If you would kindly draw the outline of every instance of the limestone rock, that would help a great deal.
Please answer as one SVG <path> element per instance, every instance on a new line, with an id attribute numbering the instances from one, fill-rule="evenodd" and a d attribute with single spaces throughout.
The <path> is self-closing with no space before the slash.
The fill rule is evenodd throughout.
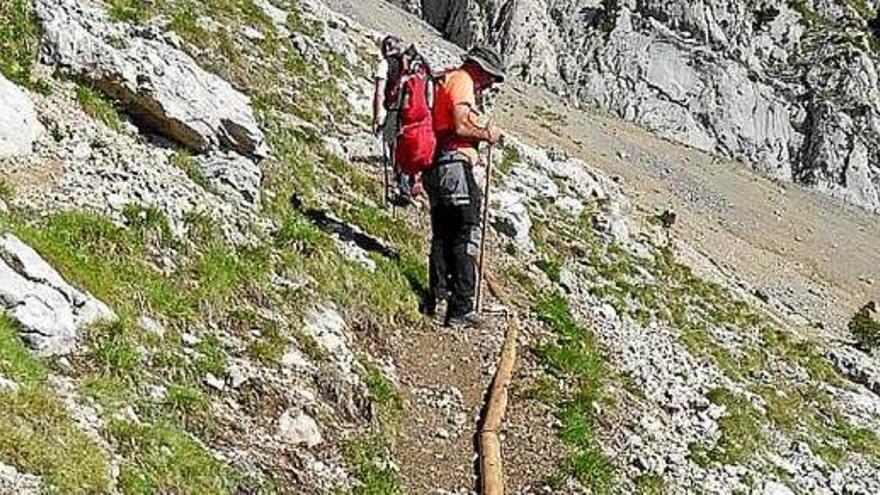
<path id="1" fill-rule="evenodd" d="M 220 148 L 228 148 L 248 156 L 263 157 L 267 152 L 263 134 L 256 122 L 248 97 L 235 89 L 226 81 L 200 68 L 192 57 L 163 40 L 161 34 L 110 21 L 102 8 L 90 1 L 62 0 L 41 0 L 35 3 L 35 13 L 43 29 L 46 60 L 71 74 L 91 80 L 94 85 L 120 102 L 137 122 L 153 131 L 164 135 L 197 152 Z"/>
<path id="2" fill-rule="evenodd" d="M 349 371 L 356 360 L 350 345 L 350 338 L 347 330 L 347 326 L 341 315 L 335 309 L 328 307 L 321 307 L 311 310 L 305 317 L 303 331 L 314 339 L 322 351 Z"/>
<path id="3" fill-rule="evenodd" d="M 41 485 L 39 477 L 29 474 L 22 473 L 13 467 L 0 462 L 0 493 L 22 495 L 36 495 L 41 493 Z"/>
<path id="4" fill-rule="evenodd" d="M 289 410 L 283 413 L 278 422 L 278 432 L 281 438 L 286 442 L 294 446 L 299 446 L 303 445 L 309 448 L 313 448 L 323 443 L 323 439 L 320 428 L 314 419 L 310 416 L 303 412 L 296 412 Z"/>
<path id="5" fill-rule="evenodd" d="M 878 395 L 880 395 L 880 362 L 876 359 L 854 348 L 846 346 L 838 346 L 828 349 L 825 353 L 830 362 L 846 377 L 854 382 L 864 386 Z"/>
<path id="6" fill-rule="evenodd" d="M 27 93 L 5 78 L 0 73 L 0 159 L 9 157 L 30 154 L 33 144 L 45 130 L 39 121 L 33 105 Z"/>
<path id="7" fill-rule="evenodd" d="M 260 194 L 262 179 L 262 172 L 259 166 L 251 160 L 236 153 L 215 153 L 207 156 L 198 158 L 201 170 L 208 182 L 228 201 L 250 208 L 257 209 L 260 203 Z"/>
<path id="8" fill-rule="evenodd" d="M 531 244 L 530 232 L 532 225 L 531 219 L 527 208 L 519 195 L 504 191 L 497 194 L 493 201 L 495 205 L 492 212 L 492 226 L 500 233 L 508 237 L 519 247 L 527 250 Z"/>
<path id="9" fill-rule="evenodd" d="M 159 337 L 164 337 L 165 333 L 165 329 L 162 324 L 153 318 L 143 315 L 138 318 L 137 323 L 140 328 L 145 332 L 155 335 Z"/>
<path id="10" fill-rule="evenodd" d="M 66 354 L 74 349 L 81 329 L 99 320 L 114 319 L 115 315 L 104 303 L 69 285 L 38 253 L 11 234 L 6 234 L 0 240 L 0 304 L 21 326 L 22 337 L 30 347 L 42 355 Z"/>

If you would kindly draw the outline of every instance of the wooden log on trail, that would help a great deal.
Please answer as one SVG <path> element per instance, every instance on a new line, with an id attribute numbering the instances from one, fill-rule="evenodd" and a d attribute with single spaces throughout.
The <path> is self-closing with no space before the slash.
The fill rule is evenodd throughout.
<path id="1" fill-rule="evenodd" d="M 517 353 L 519 326 L 518 319 L 514 317 L 509 320 L 495 375 L 492 382 L 484 418 L 479 435 L 479 448 L 481 472 L 481 495 L 504 495 L 504 476 L 499 431 L 507 408 L 509 387 L 511 383 L 517 357 Z"/>

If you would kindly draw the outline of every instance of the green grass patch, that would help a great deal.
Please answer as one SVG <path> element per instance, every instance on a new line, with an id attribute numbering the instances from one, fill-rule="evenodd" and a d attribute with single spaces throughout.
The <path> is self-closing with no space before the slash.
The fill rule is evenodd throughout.
<path id="1" fill-rule="evenodd" d="M 400 484 L 396 471 L 388 460 L 393 457 L 392 445 L 384 434 L 375 434 L 356 438 L 347 442 L 344 446 L 344 453 L 345 457 L 353 469 L 356 477 L 361 483 L 352 490 L 353 495 L 398 495 L 403 493 Z"/>
<path id="2" fill-rule="evenodd" d="M 120 22 L 144 22 L 148 20 L 155 14 L 153 2 L 145 2 L 141 0 L 107 0 L 106 2 L 109 8 L 109 15 L 111 19 Z"/>
<path id="3" fill-rule="evenodd" d="M 554 332 L 554 341 L 538 350 L 538 355 L 544 367 L 552 374 L 566 383 L 566 389 L 556 406 L 558 410 L 557 415 L 561 423 L 559 436 L 569 449 L 561 467 L 565 475 L 571 476 L 595 492 L 603 493 L 614 487 L 615 471 L 613 463 L 599 448 L 595 430 L 594 403 L 601 398 L 601 392 L 607 378 L 607 368 L 592 332 L 576 323 L 566 302 L 560 295 L 552 295 L 540 300 L 534 309 L 535 313 Z"/>
<path id="4" fill-rule="evenodd" d="M 6 180 L 0 177 L 0 200 L 10 201 L 14 197 L 15 193 L 14 187 Z"/>
<path id="5" fill-rule="evenodd" d="M 361 360 L 365 370 L 364 380 L 370 395 L 371 400 L 379 406 L 380 410 L 389 417 L 388 422 L 394 422 L 403 408 L 403 403 L 398 390 L 394 384 L 385 375 L 379 367 L 371 362 L 365 360 Z"/>
<path id="6" fill-rule="evenodd" d="M 19 327 L 6 313 L 0 312 L 0 375 L 6 378 L 22 384 L 34 385 L 44 382 L 47 372 L 44 364 L 33 356 L 27 349 L 19 336 Z"/>
<path id="7" fill-rule="evenodd" d="M 76 95 L 78 102 L 87 115 L 97 120 L 102 122 L 109 127 L 117 131 L 121 130 L 121 119 L 117 110 L 109 99 L 97 89 L 89 85 L 81 84 L 77 87 Z"/>
<path id="8" fill-rule="evenodd" d="M 41 476 L 48 485 L 46 490 L 72 494 L 103 493 L 109 490 L 108 461 L 106 454 L 75 425 L 65 407 L 49 390 L 45 383 L 47 372 L 44 363 L 29 352 L 19 338 L 17 325 L 5 314 L 0 313 L 0 375 L 19 383 L 18 390 L 0 390 L 0 401 L 4 405 L 0 410 L 0 460 L 25 472 Z"/>
<path id="9" fill-rule="evenodd" d="M 63 404 L 53 396 L 42 385 L 28 385 L 15 392 L 7 391 L 0 392 L 0 400 L 4 404 L 0 411 L 0 461 L 14 466 L 25 472 L 39 475 L 53 489 L 61 493 L 79 494 L 96 493 L 106 493 L 110 486 L 107 455 L 73 423 Z"/>
<path id="10" fill-rule="evenodd" d="M 121 421 L 113 421 L 108 428 L 118 443 L 119 449 L 124 457 L 119 480 L 120 489 L 125 493 L 136 494 L 170 493 L 199 495 L 204 494 L 223 494 L 234 493 L 248 483 L 243 477 L 229 466 L 217 460 L 186 432 L 170 424 L 161 422 L 153 424 L 137 424 Z"/>
<path id="11" fill-rule="evenodd" d="M 30 75 L 32 66 L 38 54 L 40 40 L 39 30 L 32 16 L 30 0 L 4 0 L 0 5 L 0 72 L 13 82 L 25 86 L 31 86 Z"/>
<path id="12" fill-rule="evenodd" d="M 667 493 L 667 487 L 664 479 L 662 476 L 654 474 L 644 474 L 635 478 L 635 482 L 636 490 L 639 495 L 663 495 Z"/>
<path id="13" fill-rule="evenodd" d="M 726 406 L 726 413 L 719 421 L 721 436 L 717 443 L 709 453 L 709 459 L 724 464 L 743 464 L 761 452 L 766 447 L 766 439 L 763 434 L 762 417 L 758 410 L 749 402 L 748 398 L 723 388 L 717 388 L 710 391 L 708 395 L 709 400 L 715 404 Z"/>
<path id="14" fill-rule="evenodd" d="M 501 146 L 501 159 L 498 166 L 498 170 L 504 175 L 508 175 L 512 170 L 515 165 L 523 162 L 523 159 L 518 149 L 512 146 Z"/>

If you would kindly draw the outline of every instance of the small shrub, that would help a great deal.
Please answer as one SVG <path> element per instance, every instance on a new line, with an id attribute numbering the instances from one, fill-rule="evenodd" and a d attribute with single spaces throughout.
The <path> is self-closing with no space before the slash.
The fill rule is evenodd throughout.
<path id="1" fill-rule="evenodd" d="M 848 328 L 862 348 L 870 351 L 880 349 L 880 323 L 877 319 L 876 304 L 872 302 L 862 307 L 853 317 L 848 324 Z"/>
<path id="2" fill-rule="evenodd" d="M 499 171 L 504 175 L 509 174 L 515 165 L 522 162 L 523 159 L 518 149 L 512 146 L 504 146 L 500 149 L 502 153 L 500 162 L 498 166 Z"/>

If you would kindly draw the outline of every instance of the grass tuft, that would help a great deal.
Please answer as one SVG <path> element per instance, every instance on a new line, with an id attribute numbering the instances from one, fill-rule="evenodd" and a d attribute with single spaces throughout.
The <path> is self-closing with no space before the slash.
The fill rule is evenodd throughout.
<path id="1" fill-rule="evenodd" d="M 30 75 L 32 66 L 37 57 L 39 46 L 39 31 L 31 13 L 30 0 L 4 0 L 0 5 L 0 72 L 13 82 L 25 86 L 31 86 Z"/>
<path id="2" fill-rule="evenodd" d="M 172 493 L 192 495 L 234 493 L 245 481 L 229 467 L 216 459 L 184 431 L 168 423 L 138 424 L 115 420 L 109 427 L 125 460 L 122 465 L 119 482 L 121 492 L 133 494 Z"/>
<path id="3" fill-rule="evenodd" d="M 615 476 L 615 467 L 599 447 L 595 432 L 594 404 L 600 397 L 607 373 L 605 362 L 600 353 L 594 335 L 575 321 L 565 300 L 560 295 L 552 295 L 540 300 L 535 308 L 535 313 L 554 333 L 555 341 L 539 349 L 538 354 L 542 363 L 549 372 L 564 381 L 571 388 L 560 392 L 557 415 L 561 423 L 559 434 L 563 442 L 570 448 L 561 468 L 564 472 L 595 492 L 604 493 L 613 487 Z"/>
<path id="4" fill-rule="evenodd" d="M 121 119 L 118 112 L 111 101 L 95 88 L 81 83 L 77 88 L 76 97 L 85 113 L 94 119 L 99 120 L 112 129 L 118 131 L 121 129 Z"/>

